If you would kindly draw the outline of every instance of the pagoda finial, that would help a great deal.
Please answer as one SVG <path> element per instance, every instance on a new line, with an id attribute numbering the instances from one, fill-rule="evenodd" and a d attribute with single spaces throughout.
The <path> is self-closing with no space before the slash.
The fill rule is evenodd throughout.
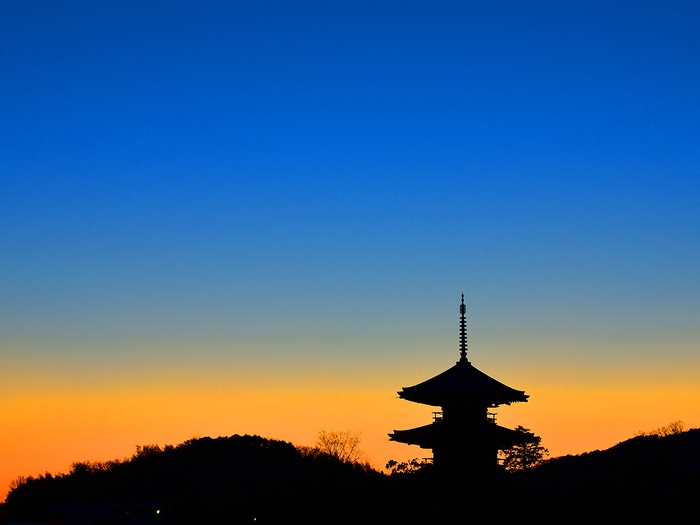
<path id="1" fill-rule="evenodd" d="M 467 355 L 468 346 L 467 341 L 467 333 L 466 316 L 465 318 L 466 310 L 466 306 L 464 302 L 464 294 L 462 293 L 461 297 L 462 299 L 460 307 L 460 315 L 461 313 L 460 322 L 460 361 L 464 361 L 468 362 Z"/>

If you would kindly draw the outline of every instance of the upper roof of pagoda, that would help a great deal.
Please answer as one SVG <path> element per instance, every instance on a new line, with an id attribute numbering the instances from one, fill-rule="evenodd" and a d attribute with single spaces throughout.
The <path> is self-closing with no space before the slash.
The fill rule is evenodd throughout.
<path id="1" fill-rule="evenodd" d="M 453 404 L 476 403 L 486 406 L 495 406 L 517 402 L 526 402 L 529 396 L 522 391 L 516 390 L 494 379 L 472 366 L 467 357 L 468 348 L 467 339 L 466 308 L 464 300 L 464 294 L 462 294 L 460 309 L 460 359 L 455 366 L 432 378 L 413 386 L 403 388 L 398 394 L 402 399 L 434 406 L 444 406 Z"/>
<path id="2" fill-rule="evenodd" d="M 516 390 L 490 377 L 473 366 L 466 358 L 462 358 L 457 364 L 445 371 L 423 382 L 413 386 L 403 388 L 398 394 L 400 398 L 419 403 L 442 407 L 455 403 L 475 402 L 482 403 L 486 406 L 494 406 L 516 402 L 526 402 L 529 396 L 524 391 Z"/>
<path id="3" fill-rule="evenodd" d="M 403 388 L 398 394 L 400 398 L 424 404 L 443 407 L 447 405 L 468 403 L 472 404 L 477 403 L 487 407 L 491 406 L 506 405 L 520 401 L 527 401 L 528 395 L 522 390 L 516 390 L 488 376 L 473 366 L 467 358 L 467 308 L 464 302 L 464 294 L 462 294 L 462 302 L 459 306 L 459 360 L 456 365 L 433 377 L 416 385 Z"/>

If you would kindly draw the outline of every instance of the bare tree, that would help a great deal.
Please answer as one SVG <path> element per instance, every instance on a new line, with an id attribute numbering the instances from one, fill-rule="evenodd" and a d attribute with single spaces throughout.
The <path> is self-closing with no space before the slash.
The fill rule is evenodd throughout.
<path id="1" fill-rule="evenodd" d="M 654 430 L 646 432 L 644 431 L 640 431 L 634 434 L 634 436 L 654 436 L 663 437 L 671 435 L 680 434 L 685 431 L 685 425 L 683 421 L 679 420 L 679 421 L 672 422 L 665 426 L 660 427 Z"/>
<path id="2" fill-rule="evenodd" d="M 317 447 L 323 452 L 344 462 L 357 463 L 364 453 L 359 448 L 361 431 L 352 431 L 348 429 L 343 431 L 332 431 L 328 432 L 324 430 L 319 432 Z"/>
<path id="3" fill-rule="evenodd" d="M 26 477 L 20 475 L 15 479 L 10 482 L 9 487 L 10 491 L 12 491 L 26 484 L 30 480 Z"/>

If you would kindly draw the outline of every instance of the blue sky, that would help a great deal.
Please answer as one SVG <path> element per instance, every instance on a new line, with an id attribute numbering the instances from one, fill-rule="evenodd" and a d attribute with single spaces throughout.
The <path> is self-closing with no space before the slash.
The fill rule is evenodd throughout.
<path id="1" fill-rule="evenodd" d="M 209 329 L 206 319 L 242 309 L 267 317 L 273 301 L 294 315 L 324 315 L 332 304 L 343 304 L 342 318 L 351 318 L 404 301 L 404 312 L 420 316 L 425 300 L 431 309 L 465 289 L 469 296 L 495 297 L 519 310 L 569 308 L 573 317 L 583 310 L 656 303 L 663 318 L 697 305 L 699 111 L 700 40 L 696 31 L 700 10 L 695 3 L 589 3 L 585 6 L 513 2 L 456 5 L 451 3 L 247 3 L 71 2 L 67 4 L 4 2 L 2 8 L 1 149 L 5 316 L 35 332 L 37 319 L 64 325 L 139 330 L 139 319 L 149 318 L 146 330 L 169 331 L 166 315 Z"/>

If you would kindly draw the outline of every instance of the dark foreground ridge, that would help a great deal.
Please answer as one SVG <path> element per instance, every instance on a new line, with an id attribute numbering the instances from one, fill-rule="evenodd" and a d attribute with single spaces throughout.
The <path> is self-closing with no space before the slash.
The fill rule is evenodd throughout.
<path id="1" fill-rule="evenodd" d="M 477 477 L 437 476 L 430 466 L 409 474 L 387 476 L 363 464 L 344 462 L 313 449 L 297 448 L 286 442 L 250 436 L 193 439 L 173 447 L 140 446 L 134 456 L 122 461 L 74 464 L 70 474 L 24 479 L 12 489 L 2 507 L 2 521 L 70 524 L 80 510 L 84 518 L 90 512 L 104 517 L 79 523 L 123 524 L 146 523 L 182 524 L 187 523 L 406 523 L 475 522 L 504 523 L 525 518 L 538 523 L 610 522 L 700 520 L 696 497 L 700 490 L 700 428 L 674 435 L 634 437 L 607 450 L 556 458 L 530 470 L 512 474 L 503 472 Z M 140 511 L 143 515 L 138 521 L 134 516 Z"/>

